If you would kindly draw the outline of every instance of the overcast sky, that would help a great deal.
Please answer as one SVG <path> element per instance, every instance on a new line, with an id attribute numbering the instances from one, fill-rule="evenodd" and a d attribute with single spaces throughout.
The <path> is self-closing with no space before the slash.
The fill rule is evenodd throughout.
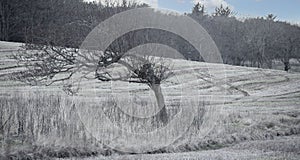
<path id="1" fill-rule="evenodd" d="M 300 0 L 135 0 L 146 3 L 156 8 L 161 8 L 173 10 L 183 13 L 186 12 L 191 12 L 191 9 L 195 3 L 199 2 L 205 5 L 208 11 L 208 12 L 212 12 L 216 6 L 220 6 L 222 4 L 230 7 L 236 12 L 238 17 L 250 17 L 265 16 L 271 13 L 277 16 L 279 20 L 292 22 L 300 24 Z M 94 1 L 92 0 L 86 0 L 89 1 Z M 99 0 L 104 1 L 106 0 Z"/>

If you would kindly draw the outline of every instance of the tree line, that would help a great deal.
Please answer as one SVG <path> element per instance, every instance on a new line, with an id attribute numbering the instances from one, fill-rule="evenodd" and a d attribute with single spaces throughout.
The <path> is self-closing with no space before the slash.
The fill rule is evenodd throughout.
<path id="1" fill-rule="evenodd" d="M 71 47 L 78 47 L 90 31 L 102 21 L 115 14 L 132 8 L 141 7 L 146 7 L 146 4 L 140 4 L 133 2 L 128 2 L 125 0 L 121 3 L 117 3 L 113 1 L 106 1 L 106 3 L 86 2 L 82 0 L 0 0 L 0 20 L 1 18 L 0 27 L 0 40 L 5 41 L 22 42 L 38 44 L 43 43 L 48 43 L 51 45 L 55 45 Z"/>
<path id="2" fill-rule="evenodd" d="M 300 27 L 289 23 L 276 20 L 276 16 L 272 14 L 267 15 L 266 17 L 248 18 L 242 21 L 237 19 L 234 13 L 230 8 L 221 6 L 216 8 L 214 13 L 211 15 L 205 14 L 205 6 L 199 3 L 194 6 L 192 13 L 188 14 L 190 16 L 203 26 L 210 34 L 216 43 L 223 57 L 224 63 L 241 66 L 246 66 L 262 68 L 272 68 L 272 63 L 275 61 L 281 61 L 284 65 L 284 70 L 287 71 L 291 68 L 290 63 L 290 59 L 297 59 L 299 62 L 300 54 Z"/>
<path id="3" fill-rule="evenodd" d="M 113 1 L 106 1 L 106 3 L 85 2 L 81 0 L 0 0 L 0 40 L 7 41 L 22 42 L 36 44 L 46 44 L 78 48 L 89 32 L 102 21 L 115 14 L 129 9 L 141 7 L 149 7 L 146 5 L 124 0 L 120 4 Z M 300 27 L 287 22 L 277 21 L 275 16 L 271 14 L 265 17 L 249 18 L 242 21 L 237 19 L 230 8 L 221 6 L 216 8 L 214 13 L 210 15 L 206 13 L 204 5 L 198 3 L 193 8 L 191 13 L 186 13 L 186 15 L 191 17 L 203 26 L 213 38 L 219 49 L 226 64 L 264 68 L 272 68 L 273 61 L 280 61 L 285 65 L 284 70 L 288 71 L 291 68 L 290 63 L 290 59 L 299 59 L 300 37 Z M 146 29 L 141 31 L 135 31 L 127 34 L 120 38 L 110 46 L 111 51 L 117 51 L 138 44 L 156 41 L 172 44 L 172 47 L 184 54 L 186 58 L 191 60 L 202 61 L 202 59 L 194 48 L 186 43 L 181 37 L 159 30 L 152 30 Z M 143 35 L 138 36 L 138 32 Z"/>

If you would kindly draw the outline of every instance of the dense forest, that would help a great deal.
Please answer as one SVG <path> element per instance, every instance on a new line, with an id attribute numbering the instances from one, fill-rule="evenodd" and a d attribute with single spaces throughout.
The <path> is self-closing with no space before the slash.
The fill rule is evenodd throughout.
<path id="1" fill-rule="evenodd" d="M 38 43 L 71 47 L 77 48 L 91 30 L 101 22 L 114 14 L 130 9 L 140 7 L 150 7 L 146 4 L 143 4 L 124 1 L 120 3 L 108 1 L 104 4 L 92 2 L 87 3 L 82 0 L 1 0 L 0 3 L 1 8 L 0 13 L 0 40 L 5 41 L 32 43 L 36 44 Z M 210 15 L 206 13 L 205 6 L 198 3 L 191 9 L 192 13 L 184 13 L 191 17 L 203 26 L 215 41 L 223 57 L 224 63 L 228 64 L 264 68 L 272 68 L 273 61 L 279 61 L 285 66 L 284 70 L 288 71 L 291 67 L 290 62 L 291 59 L 299 60 L 300 36 L 300 27 L 289 23 L 276 20 L 276 16 L 271 14 L 265 16 L 267 17 L 248 18 L 242 21 L 238 19 L 230 8 L 221 6 L 215 9 L 214 13 Z M 199 54 L 180 37 L 166 33 L 160 30 L 146 30 L 142 31 L 136 31 L 145 36 L 150 37 L 150 41 L 164 42 L 174 45 L 172 47 L 184 54 L 188 59 L 192 60 L 201 61 Z M 124 43 L 123 47 L 116 47 L 113 43 L 111 46 L 112 51 L 119 51 L 125 47 L 136 46 L 135 44 L 148 43 L 142 36 L 131 37 L 139 34 L 133 33 L 129 33 L 118 39 Z M 162 34 L 165 36 L 156 36 Z"/>

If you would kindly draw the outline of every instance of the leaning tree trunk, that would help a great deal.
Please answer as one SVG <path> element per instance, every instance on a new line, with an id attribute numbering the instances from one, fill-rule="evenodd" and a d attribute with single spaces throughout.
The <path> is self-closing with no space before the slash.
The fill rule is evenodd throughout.
<path id="1" fill-rule="evenodd" d="M 152 86 L 151 84 L 151 89 L 152 89 L 155 95 L 158 107 L 160 108 L 160 110 L 156 117 L 157 117 L 158 120 L 164 124 L 166 124 L 168 121 L 168 116 L 165 104 L 164 97 L 162 93 L 161 87 L 160 84 L 153 84 Z"/>
<path id="2" fill-rule="evenodd" d="M 290 64 L 289 61 L 285 61 L 287 62 L 284 62 L 284 69 L 287 73 L 289 71 L 291 67 L 290 68 Z"/>
<path id="3" fill-rule="evenodd" d="M 284 65 L 284 69 L 287 73 L 291 68 L 290 63 L 290 59 L 288 58 L 284 58 L 282 61 Z"/>

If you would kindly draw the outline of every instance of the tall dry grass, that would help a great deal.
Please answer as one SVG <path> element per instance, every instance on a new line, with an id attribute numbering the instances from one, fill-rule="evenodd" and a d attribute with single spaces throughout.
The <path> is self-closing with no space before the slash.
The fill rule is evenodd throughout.
<path id="1" fill-rule="evenodd" d="M 4 97 L 0 97 L 0 127 L 1 125 L 0 135 L 1 149 L 2 153 L 9 154 L 19 149 L 20 146 L 60 146 L 67 147 L 78 146 L 83 147 L 92 144 L 91 139 L 86 133 L 83 126 L 77 116 L 76 111 L 74 111 L 74 105 L 71 100 L 59 93 L 26 92 L 22 93 L 14 93 L 9 96 Z"/>
<path id="2" fill-rule="evenodd" d="M 108 148 L 103 142 L 102 144 L 87 131 L 86 126 L 81 120 L 82 117 L 78 114 L 78 110 L 83 109 L 89 117 L 89 108 L 95 108 L 101 112 L 105 112 L 104 116 L 119 127 L 126 126 L 128 131 L 141 133 L 151 131 L 151 129 L 162 126 L 155 118 L 145 119 L 137 119 L 125 114 L 121 114 L 117 109 L 121 105 L 131 105 L 135 104 L 143 108 L 154 107 L 153 102 L 145 100 L 137 102 L 127 101 L 121 98 L 116 99 L 108 98 L 100 99 L 77 97 L 69 97 L 59 92 L 52 93 L 38 91 L 40 92 L 20 92 L 11 94 L 7 96 L 0 97 L 0 141 L 1 153 L 7 155 L 11 155 L 19 154 L 28 156 L 27 152 L 32 154 L 36 150 L 40 153 L 52 157 L 90 156 L 98 154 L 109 155 L 115 152 L 120 153 L 112 148 Z M 286 136 L 300 133 L 299 124 L 299 118 L 298 114 L 289 116 L 275 113 L 261 117 L 253 115 L 248 112 L 243 113 L 237 111 L 222 118 L 219 118 L 211 132 L 205 137 L 201 136 L 201 127 L 205 121 L 205 114 L 209 105 L 204 101 L 197 103 L 192 102 L 182 103 L 187 106 L 192 105 L 196 108 L 195 118 L 185 133 L 170 145 L 153 150 L 147 153 L 153 153 L 178 152 L 221 148 L 244 141 L 269 139 L 273 139 L 276 136 Z M 166 102 L 169 118 L 172 119 L 180 112 L 180 106 L 177 100 Z M 169 132 L 174 132 L 185 126 L 178 126 Z M 266 116 L 271 117 L 268 123 L 265 119 Z M 147 110 L 142 110 L 139 114 L 144 113 L 148 113 Z M 135 140 L 137 144 L 141 145 L 139 140 Z M 105 134 L 109 136 L 110 132 Z M 132 114 L 136 111 L 132 110 Z M 100 119 L 105 117 L 97 117 Z"/>
<path id="3" fill-rule="evenodd" d="M 154 102 L 146 101 L 141 101 L 137 102 L 127 101 L 121 98 L 117 99 L 107 98 L 100 100 L 87 100 L 82 97 L 67 97 L 64 93 L 56 92 L 51 92 L 34 91 L 30 92 L 16 92 L 0 98 L 0 124 L 1 128 L 0 133 L 0 137 L 1 153 L 8 155 L 12 154 L 20 150 L 24 150 L 24 146 L 31 149 L 38 147 L 46 148 L 57 147 L 71 147 L 76 148 L 80 147 L 91 148 L 97 148 L 99 152 L 102 147 L 101 154 L 108 155 L 107 150 L 105 145 L 101 143 L 91 135 L 87 131 L 78 113 L 78 109 L 80 108 L 88 111 L 88 108 L 98 108 L 98 111 L 105 112 L 105 116 L 112 122 L 121 127 L 127 126 L 127 131 L 143 133 L 151 131 L 151 129 L 163 126 L 156 118 L 137 119 L 126 114 L 120 115 L 119 110 L 115 110 L 120 106 L 117 105 L 136 105 L 140 106 L 142 111 L 140 113 L 144 112 L 147 113 L 147 109 L 155 106 Z M 176 101 L 167 102 L 167 107 L 169 119 L 172 119 L 180 110 L 179 103 Z M 184 104 L 187 105 L 195 105 L 199 107 L 198 109 L 199 113 L 193 124 L 194 129 L 201 125 L 201 114 L 204 114 L 203 104 Z M 59 156 L 49 151 L 44 151 L 49 155 Z M 176 132 L 176 127 L 172 132 Z M 109 136 L 110 133 L 105 133 Z M 100 119 L 105 117 L 98 117 Z M 177 126 L 181 127 L 185 126 Z"/>

